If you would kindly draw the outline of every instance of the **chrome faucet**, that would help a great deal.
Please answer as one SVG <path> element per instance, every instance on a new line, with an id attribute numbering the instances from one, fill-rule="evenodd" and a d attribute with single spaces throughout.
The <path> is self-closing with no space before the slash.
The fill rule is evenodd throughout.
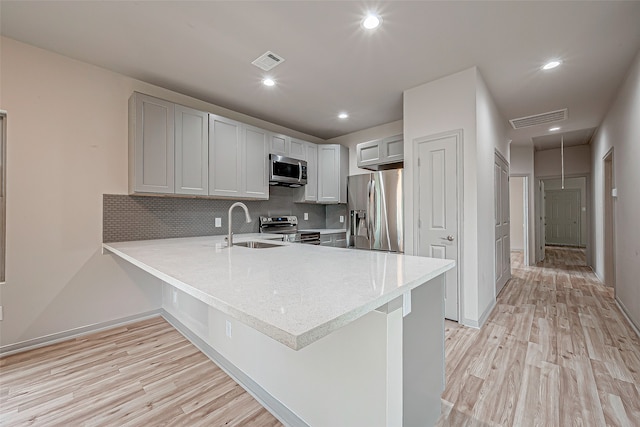
<path id="1" fill-rule="evenodd" d="M 244 203 L 240 202 L 236 202 L 230 206 L 228 213 L 228 235 L 227 239 L 228 243 L 228 247 L 233 247 L 233 242 L 232 237 L 233 239 L 232 226 L 232 210 L 236 207 L 243 207 L 246 217 L 246 222 L 249 223 L 251 222 L 251 218 L 247 207 Z"/>

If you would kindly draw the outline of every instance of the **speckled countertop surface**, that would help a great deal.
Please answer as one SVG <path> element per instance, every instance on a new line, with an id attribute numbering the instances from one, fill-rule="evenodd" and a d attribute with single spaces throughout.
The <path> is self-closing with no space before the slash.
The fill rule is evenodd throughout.
<path id="1" fill-rule="evenodd" d="M 102 244 L 106 250 L 126 260 L 175 287 L 286 345 L 294 350 L 298 350 L 452 268 L 454 261 L 378 252 L 277 242 L 281 247 L 258 249 L 234 246 L 230 249 L 224 246 L 223 236 L 152 240 Z M 235 235 L 234 242 L 246 240 L 264 240 L 265 234 Z"/>

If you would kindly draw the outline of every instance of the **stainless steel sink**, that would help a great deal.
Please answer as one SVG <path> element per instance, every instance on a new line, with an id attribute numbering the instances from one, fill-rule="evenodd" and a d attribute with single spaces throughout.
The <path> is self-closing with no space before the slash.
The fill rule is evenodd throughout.
<path id="1" fill-rule="evenodd" d="M 281 245 L 263 242 L 255 241 L 246 241 L 242 242 L 234 243 L 234 246 L 241 246 L 249 248 L 254 248 L 259 249 L 266 248 L 281 247 L 285 245 Z"/>

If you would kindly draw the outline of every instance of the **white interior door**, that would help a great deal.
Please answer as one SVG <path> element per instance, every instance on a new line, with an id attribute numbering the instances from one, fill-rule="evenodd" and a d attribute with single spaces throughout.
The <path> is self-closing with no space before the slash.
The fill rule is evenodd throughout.
<path id="1" fill-rule="evenodd" d="M 580 190 L 570 189 L 563 190 L 546 190 L 545 195 L 545 238 L 546 244 L 555 245 L 563 245 L 580 246 L 580 208 L 581 204 L 580 195 Z"/>
<path id="2" fill-rule="evenodd" d="M 509 167 L 505 160 L 496 153 L 494 165 L 494 175 L 495 209 L 494 213 L 495 223 L 495 274 L 496 296 L 497 296 L 511 276 L 510 259 L 510 217 L 509 194 Z"/>
<path id="3" fill-rule="evenodd" d="M 458 139 L 457 134 L 436 139 L 432 139 L 422 142 L 417 142 L 415 151 L 418 155 L 417 161 L 418 187 L 417 219 L 418 225 L 417 254 L 423 256 L 456 260 L 457 267 L 445 273 L 445 318 L 458 321 L 458 223 L 457 212 L 458 194 L 457 149 Z"/>

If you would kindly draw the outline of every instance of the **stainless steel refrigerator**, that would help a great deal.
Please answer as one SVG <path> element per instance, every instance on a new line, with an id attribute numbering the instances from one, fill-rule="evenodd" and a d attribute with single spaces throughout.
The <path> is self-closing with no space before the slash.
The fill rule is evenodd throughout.
<path id="1" fill-rule="evenodd" d="M 348 247 L 354 248 L 395 252 L 404 252 L 403 226 L 403 169 L 393 169 L 348 177 L 348 220 L 347 227 Z"/>

